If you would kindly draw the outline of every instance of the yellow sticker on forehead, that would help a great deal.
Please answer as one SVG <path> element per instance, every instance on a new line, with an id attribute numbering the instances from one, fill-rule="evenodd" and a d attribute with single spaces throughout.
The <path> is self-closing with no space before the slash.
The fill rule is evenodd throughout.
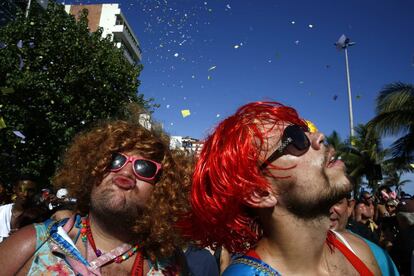
<path id="1" fill-rule="evenodd" d="M 316 126 L 311 121 L 307 120 L 305 120 L 310 132 L 313 133 L 318 132 L 318 130 Z"/>

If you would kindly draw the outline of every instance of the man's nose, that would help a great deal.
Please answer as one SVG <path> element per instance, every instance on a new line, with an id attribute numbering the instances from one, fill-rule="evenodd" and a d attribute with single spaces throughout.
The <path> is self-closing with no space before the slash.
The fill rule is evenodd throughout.
<path id="1" fill-rule="evenodd" d="M 125 175 L 130 176 L 134 176 L 133 166 L 132 162 L 127 162 L 127 164 L 122 168 L 120 172 Z"/>
<path id="2" fill-rule="evenodd" d="M 326 138 L 324 134 L 320 132 L 310 133 L 311 146 L 316 150 L 319 150 L 326 142 Z"/>

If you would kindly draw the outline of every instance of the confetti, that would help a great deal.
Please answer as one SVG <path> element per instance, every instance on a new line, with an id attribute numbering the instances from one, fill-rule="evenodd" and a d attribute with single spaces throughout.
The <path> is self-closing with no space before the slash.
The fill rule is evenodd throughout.
<path id="1" fill-rule="evenodd" d="M 191 115 L 191 113 L 189 109 L 184 109 L 186 110 L 181 110 L 182 117 L 185 118 Z"/>
<path id="2" fill-rule="evenodd" d="M 3 117 L 0 117 L 0 129 L 2 129 L 7 127 Z"/>
<path id="3" fill-rule="evenodd" d="M 19 70 L 21 71 L 22 70 L 24 66 L 24 62 L 22 57 L 20 56 L 22 55 L 18 55 L 19 59 Z"/>
<path id="4" fill-rule="evenodd" d="M 14 130 L 13 132 L 16 136 L 21 138 L 23 139 L 27 138 L 19 131 Z"/>

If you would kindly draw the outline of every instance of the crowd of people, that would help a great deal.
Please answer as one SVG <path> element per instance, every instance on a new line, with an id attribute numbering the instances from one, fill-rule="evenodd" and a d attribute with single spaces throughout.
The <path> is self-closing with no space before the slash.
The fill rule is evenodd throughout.
<path id="1" fill-rule="evenodd" d="M 2 180 L 0 186 L 0 275 L 276 275 L 409 275 L 414 272 L 414 200 L 408 196 L 398 195 L 386 186 L 380 187 L 374 194 L 364 191 L 357 197 L 351 197 L 352 184 L 345 171 L 344 163 L 336 157 L 335 150 L 325 142 L 325 136 L 292 108 L 276 102 L 253 102 L 239 108 L 236 113 L 221 122 L 207 138 L 200 154 L 196 157 L 183 151 L 169 149 L 169 137 L 164 133 L 146 128 L 134 122 L 118 121 L 102 122 L 75 137 L 62 157 L 62 161 L 53 178 L 51 188 L 42 187 L 32 176 L 23 176 L 14 182 L 12 192 Z"/>

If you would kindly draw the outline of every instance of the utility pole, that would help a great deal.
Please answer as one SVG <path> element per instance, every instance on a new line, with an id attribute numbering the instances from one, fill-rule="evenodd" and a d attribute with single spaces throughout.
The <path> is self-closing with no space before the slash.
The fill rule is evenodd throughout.
<path id="1" fill-rule="evenodd" d="M 355 42 L 351 42 L 349 38 L 348 38 L 343 34 L 334 45 L 336 46 L 338 50 L 344 50 L 345 52 L 346 74 L 347 78 L 348 98 L 349 115 L 350 133 L 350 139 L 351 145 L 353 144 L 354 130 L 353 117 L 352 100 L 351 85 L 349 69 L 348 53 L 347 49 L 355 44 Z"/>

